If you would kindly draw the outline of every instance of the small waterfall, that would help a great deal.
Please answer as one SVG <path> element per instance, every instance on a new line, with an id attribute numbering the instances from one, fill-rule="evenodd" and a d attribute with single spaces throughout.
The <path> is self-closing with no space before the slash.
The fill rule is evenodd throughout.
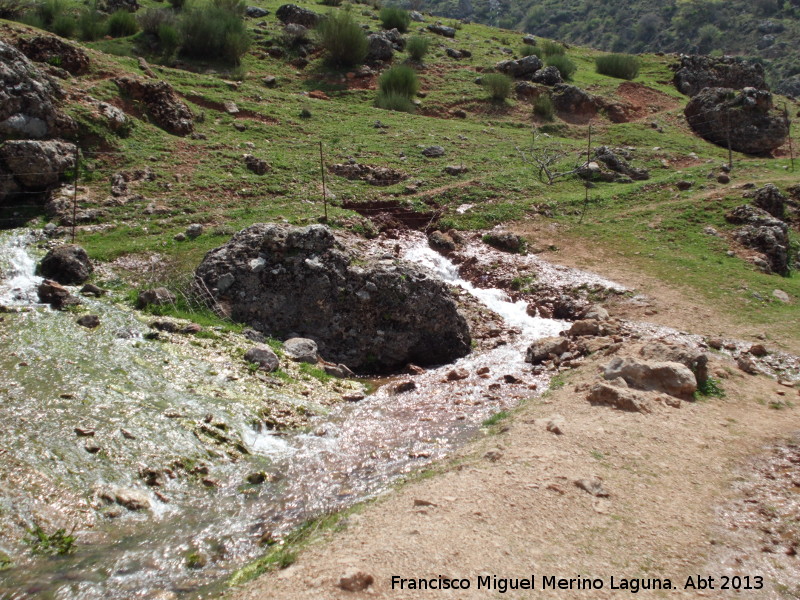
<path id="1" fill-rule="evenodd" d="M 36 259 L 29 253 L 29 247 L 32 241 L 30 233 L 23 231 L 13 231 L 0 236 L 0 305 L 13 306 L 34 304 L 38 302 L 37 286 L 43 279 L 35 275 L 36 265 Z"/>

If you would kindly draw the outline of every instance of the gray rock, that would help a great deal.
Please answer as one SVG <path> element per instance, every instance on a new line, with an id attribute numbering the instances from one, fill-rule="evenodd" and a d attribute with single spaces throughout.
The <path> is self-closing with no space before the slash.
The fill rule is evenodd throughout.
<path id="1" fill-rule="evenodd" d="M 60 37 L 52 35 L 41 35 L 28 38 L 19 38 L 16 43 L 17 47 L 28 58 L 38 63 L 57 64 L 62 69 L 73 75 L 81 75 L 89 71 L 90 60 L 86 52 L 79 47 L 65 41 Z"/>
<path id="2" fill-rule="evenodd" d="M 495 68 L 499 71 L 517 79 L 531 80 L 537 71 L 543 68 L 543 62 L 535 55 L 530 55 L 517 60 L 510 60 L 502 61 L 496 64 Z"/>
<path id="3" fill-rule="evenodd" d="M 456 30 L 454 28 L 437 24 L 433 24 L 428 26 L 428 30 L 435 34 L 443 36 L 449 38 L 454 38 L 456 34 Z"/>
<path id="4" fill-rule="evenodd" d="M 58 310 L 74 305 L 80 304 L 80 300 L 72 296 L 69 291 L 56 281 L 46 279 L 37 287 L 38 296 L 41 303 L 48 304 Z"/>
<path id="5" fill-rule="evenodd" d="M 600 323 L 596 320 L 592 319 L 585 319 L 574 322 L 566 334 L 570 337 L 589 336 L 595 336 L 600 335 L 601 331 Z"/>
<path id="6" fill-rule="evenodd" d="M 605 146 L 601 146 L 595 149 L 595 155 L 596 159 L 604 164 L 613 171 L 627 176 L 634 180 L 645 180 L 649 179 L 649 174 L 647 170 L 633 167 L 621 156 L 616 153 L 611 149 Z"/>
<path id="7" fill-rule="evenodd" d="M 549 86 L 554 86 L 558 84 L 563 83 L 563 79 L 558 68 L 554 66 L 547 66 L 536 71 L 531 77 L 531 81 Z"/>
<path id="8" fill-rule="evenodd" d="M 244 353 L 244 359 L 249 363 L 257 364 L 261 370 L 271 372 L 278 368 L 279 364 L 279 359 L 273 350 L 268 346 L 264 344 L 252 347 Z"/>
<path id="9" fill-rule="evenodd" d="M 100 498 L 109 502 L 116 503 L 132 511 L 145 510 L 151 508 L 151 501 L 149 496 L 145 491 L 129 488 L 112 486 L 102 489 L 97 493 Z"/>
<path id="10" fill-rule="evenodd" d="M 198 237 L 203 234 L 204 228 L 202 224 L 195 223 L 188 226 L 185 233 L 188 238 L 193 239 Z"/>
<path id="11" fill-rule="evenodd" d="M 100 326 L 100 319 L 98 315 L 93 315 L 84 315 L 80 317 L 76 320 L 76 323 L 81 326 L 91 329 L 96 328 Z"/>
<path id="12" fill-rule="evenodd" d="M 288 357 L 295 361 L 316 364 L 318 359 L 318 348 L 316 342 L 307 338 L 289 338 L 284 343 L 284 351 Z"/>
<path id="13" fill-rule="evenodd" d="M 174 90 L 167 82 L 124 76 L 113 80 L 123 94 L 134 100 L 142 102 L 155 123 L 160 127 L 170 133 L 180 136 L 184 136 L 192 134 L 194 130 L 194 115 L 186 104 L 180 100 Z"/>
<path id="14" fill-rule="evenodd" d="M 150 305 L 154 306 L 159 306 L 167 304 L 174 304 L 176 300 L 175 295 L 164 287 L 159 287 L 145 290 L 140 292 L 138 298 L 137 305 L 140 309 Z"/>
<path id="15" fill-rule="evenodd" d="M 733 235 L 741 244 L 764 254 L 766 260 L 764 266 L 767 273 L 774 272 L 785 276 L 789 271 L 789 253 L 790 243 L 787 224 L 771 215 L 764 210 L 750 205 L 743 205 L 734 209 L 725 215 L 726 220 L 735 224 L 745 224 L 742 228 L 735 231 Z"/>
<path id="16" fill-rule="evenodd" d="M 566 338 L 560 337 L 549 337 L 537 340 L 531 344 L 527 350 L 525 361 L 534 365 L 540 364 L 546 360 L 555 356 L 559 356 L 569 350 L 570 342 Z"/>
<path id="17" fill-rule="evenodd" d="M 565 428 L 565 422 L 564 418 L 560 415 L 555 415 L 550 418 L 546 424 L 546 430 L 557 435 L 563 435 Z"/>
<path id="18" fill-rule="evenodd" d="M 445 153 L 445 149 L 441 146 L 436 145 L 430 146 L 422 150 L 422 154 L 429 158 L 435 158 L 443 156 Z"/>
<path id="19" fill-rule="evenodd" d="M 66 171 L 74 166 L 76 147 L 72 144 L 60 141 L 12 140 L 0 145 L 0 183 L 0 198 L 0 202 L 20 192 L 45 192 L 56 187 Z"/>
<path id="20" fill-rule="evenodd" d="M 386 62 L 392 59 L 394 52 L 394 47 L 392 42 L 382 33 L 374 33 L 367 36 L 368 44 L 368 52 L 366 60 L 373 62 Z"/>
<path id="21" fill-rule="evenodd" d="M 39 264 L 38 271 L 43 277 L 54 280 L 62 284 L 72 285 L 84 283 L 89 277 L 93 271 L 93 267 L 87 253 L 82 247 L 75 245 L 64 245 L 53 249 L 48 252 Z"/>
<path id="22" fill-rule="evenodd" d="M 673 362 L 682 364 L 692 371 L 698 384 L 704 383 L 708 378 L 708 364 L 709 356 L 697 347 L 655 341 L 645 344 L 640 351 L 640 356 L 647 360 L 662 362 Z"/>
<path id="23" fill-rule="evenodd" d="M 424 22 L 425 20 L 423 16 L 420 12 L 416 11 L 411 11 L 409 12 L 409 16 L 413 22 Z"/>
<path id="24" fill-rule="evenodd" d="M 625 380 L 620 378 L 623 386 L 613 385 L 614 381 L 597 383 L 590 389 L 587 399 L 592 405 L 601 405 L 610 406 L 619 410 L 634 412 L 648 413 L 651 412 L 650 403 L 648 399 L 641 394 L 631 390 L 627 389 Z"/>
<path id="25" fill-rule="evenodd" d="M 327 363 L 323 365 L 323 369 L 327 374 L 335 377 L 344 379 L 356 377 L 353 371 L 343 364 L 331 364 Z"/>
<path id="26" fill-rule="evenodd" d="M 761 64 L 738 57 L 727 56 L 718 58 L 700 55 L 682 55 L 679 63 L 671 66 L 675 72 L 673 83 L 680 92 L 689 96 L 694 96 L 706 88 L 727 88 L 739 90 L 749 87 L 759 89 L 770 90 L 766 83 L 764 68 Z"/>
<path id="27" fill-rule="evenodd" d="M 604 369 L 604 378 L 610 380 L 619 377 L 623 378 L 629 386 L 642 390 L 663 392 L 675 397 L 690 399 L 697 388 L 697 381 L 691 370 L 682 364 L 671 362 L 653 362 L 641 361 L 630 358 L 615 357 Z"/>
<path id="28" fill-rule="evenodd" d="M 597 112 L 597 107 L 595 99 L 592 95 L 581 89 L 575 86 L 564 84 L 556 84 L 553 89 L 552 97 L 554 108 L 559 112 L 579 116 L 594 116 Z"/>
<path id="29" fill-rule="evenodd" d="M 286 4 L 279 7 L 276 12 L 276 17 L 285 24 L 294 23 L 301 25 L 308 28 L 314 28 L 322 18 L 319 14 L 307 9 L 305 9 L 293 4 Z"/>
<path id="30" fill-rule="evenodd" d="M 262 18 L 268 15 L 269 11 L 260 7 L 254 6 L 247 6 L 245 10 L 245 15 L 249 18 Z"/>
<path id="31" fill-rule="evenodd" d="M 506 252 L 517 253 L 521 252 L 525 247 L 525 241 L 518 235 L 508 232 L 498 231 L 494 231 L 484 235 L 481 240 L 495 248 Z"/>
<path id="32" fill-rule="evenodd" d="M 768 92 L 750 87 L 738 92 L 729 88 L 705 88 L 692 98 L 684 109 L 684 113 L 689 124 L 696 133 L 705 139 L 720 146 L 727 147 L 728 143 L 733 150 L 750 154 L 766 154 L 784 144 L 789 132 L 789 118 L 781 112 L 773 109 L 772 95 Z"/>
<path id="33" fill-rule="evenodd" d="M 764 210 L 777 219 L 783 219 L 785 211 L 786 198 L 774 184 L 769 183 L 755 191 L 753 199 L 754 205 Z"/>

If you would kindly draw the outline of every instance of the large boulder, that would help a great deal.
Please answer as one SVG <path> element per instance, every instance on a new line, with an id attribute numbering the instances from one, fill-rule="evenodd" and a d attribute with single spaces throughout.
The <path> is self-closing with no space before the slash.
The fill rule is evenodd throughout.
<path id="1" fill-rule="evenodd" d="M 132 99 L 143 102 L 149 114 L 157 125 L 170 133 L 180 136 L 190 135 L 194 129 L 194 117 L 188 106 L 178 98 L 173 88 L 166 81 L 155 81 L 134 77 L 125 76 L 114 79 L 121 92 Z"/>
<path id="2" fill-rule="evenodd" d="M 20 51 L 7 43 L 0 41 L 0 139 L 39 139 L 58 136 L 74 129 L 74 123 L 57 109 L 57 105 L 63 97 L 63 92 L 56 82 L 44 74 Z"/>
<path id="3" fill-rule="evenodd" d="M 695 376 L 690 369 L 682 364 L 673 362 L 651 362 L 630 358 L 614 357 L 604 369 L 603 375 L 606 380 L 614 380 L 619 377 L 625 380 L 628 386 L 640 390 L 662 392 L 680 398 L 690 399 L 697 388 L 697 382 Z"/>
<path id="4" fill-rule="evenodd" d="M 763 254 L 766 261 L 762 267 L 764 271 L 787 275 L 789 270 L 789 261 L 790 243 L 787 224 L 771 215 L 763 209 L 749 205 L 743 205 L 734 209 L 724 216 L 729 223 L 745 225 L 733 233 L 735 239 L 744 246 L 755 250 Z"/>
<path id="5" fill-rule="evenodd" d="M 531 81 L 545 85 L 552 86 L 563 83 L 563 80 L 560 72 L 558 68 L 554 66 L 547 66 L 536 71 L 531 77 Z"/>
<path id="6" fill-rule="evenodd" d="M 74 166 L 76 147 L 72 144 L 60 141 L 12 140 L 4 143 L 0 148 L 0 179 L 13 179 L 19 190 L 24 190 L 30 192 L 41 192 L 52 188 L 57 185 L 65 172 Z M 0 192 L 0 202 L 4 197 Z"/>
<path id="7" fill-rule="evenodd" d="M 766 83 L 764 68 L 761 64 L 748 61 L 739 57 L 712 57 L 700 55 L 681 55 L 679 64 L 671 65 L 674 72 L 673 83 L 680 92 L 689 96 L 694 96 L 705 88 L 727 88 L 740 90 L 749 87 L 765 90 L 770 90 Z"/>
<path id="8" fill-rule="evenodd" d="M 552 99 L 555 110 L 561 113 L 578 116 L 592 116 L 596 114 L 597 108 L 595 100 L 592 95 L 578 87 L 566 84 L 558 84 L 553 87 Z"/>
<path id="9" fill-rule="evenodd" d="M 196 277 L 231 318 L 278 338 L 288 334 L 315 339 L 324 358 L 362 372 L 394 370 L 410 362 L 422 365 L 445 363 L 469 353 L 471 340 L 466 320 L 459 314 L 447 286 L 421 267 L 398 260 L 373 260 L 351 254 L 338 245 L 331 230 L 321 224 L 300 228 L 270 224 L 256 224 L 239 232 L 226 244 L 209 252 L 197 269 Z"/>
<path id="10" fill-rule="evenodd" d="M 547 360 L 561 355 L 569 350 L 570 346 L 569 340 L 563 337 L 548 337 L 537 340 L 530 345 L 526 352 L 526 356 L 525 361 L 534 365 L 538 365 Z"/>
<path id="11" fill-rule="evenodd" d="M 729 88 L 706 88 L 693 97 L 685 108 L 684 113 L 690 126 L 698 135 L 715 144 L 725 147 L 729 146 L 736 151 L 751 154 L 764 154 L 770 152 L 784 143 L 789 133 L 789 121 L 787 115 L 773 109 L 772 96 L 768 91 L 747 88 L 739 92 Z"/>
<path id="12" fill-rule="evenodd" d="M 279 7 L 276 12 L 276 17 L 285 24 L 295 23 L 308 28 L 314 28 L 321 19 L 321 15 L 312 11 L 293 4 L 286 4 Z"/>
<path id="13" fill-rule="evenodd" d="M 775 92 L 779 94 L 791 97 L 796 99 L 800 97 L 800 74 L 796 74 L 781 81 L 775 86 Z"/>
<path id="14" fill-rule="evenodd" d="M 39 264 L 39 273 L 44 277 L 66 285 L 75 285 L 83 283 L 87 280 L 93 271 L 93 267 L 87 253 L 82 247 L 75 245 L 63 245 L 49 251 Z"/>
<path id="15" fill-rule="evenodd" d="M 61 37 L 46 35 L 42 35 L 29 38 L 20 38 L 16 44 L 20 51 L 33 61 L 55 65 L 73 75 L 80 75 L 86 73 L 90 66 L 90 60 L 86 52 L 80 48 L 65 41 Z"/>
<path id="16" fill-rule="evenodd" d="M 445 37 L 450 38 L 454 38 L 456 34 L 456 29 L 451 27 L 438 24 L 432 24 L 427 27 L 428 30 L 433 33 Z"/>
<path id="17" fill-rule="evenodd" d="M 394 50 L 394 46 L 392 42 L 387 36 L 382 33 L 373 33 L 368 36 L 368 53 L 365 60 L 372 62 L 383 62 L 392 60 Z"/>
<path id="18" fill-rule="evenodd" d="M 785 211 L 786 198 L 774 184 L 769 183 L 755 191 L 753 198 L 754 205 L 764 210 L 777 219 L 783 219 Z"/>
<path id="19" fill-rule="evenodd" d="M 502 61 L 496 64 L 495 68 L 499 71 L 517 79 L 532 80 L 534 76 L 543 66 L 542 62 L 536 55 L 531 55 L 517 60 L 510 60 Z"/>

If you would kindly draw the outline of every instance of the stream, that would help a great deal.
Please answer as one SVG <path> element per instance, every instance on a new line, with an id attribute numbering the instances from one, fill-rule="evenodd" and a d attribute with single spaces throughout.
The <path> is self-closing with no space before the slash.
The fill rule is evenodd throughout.
<path id="1" fill-rule="evenodd" d="M 394 393 L 391 379 L 361 401 L 321 407 L 304 398 L 293 398 L 252 378 L 234 378 L 222 358 L 210 360 L 173 344 L 145 340 L 149 327 L 136 312 L 110 301 L 82 298 L 84 305 L 101 319 L 102 326 L 92 331 L 76 325 L 74 316 L 36 303 L 36 236 L 29 231 L 0 233 L 0 348 L 0 519 L 0 555 L 12 558 L 12 567 L 0 570 L 0 598 L 93 599 L 142 598 L 165 591 L 186 599 L 218 595 L 225 577 L 265 552 L 258 540 L 265 534 L 278 539 L 306 520 L 385 493 L 398 478 L 446 456 L 472 438 L 486 418 L 535 394 L 548 383 L 523 362 L 526 347 L 536 338 L 559 334 L 566 322 L 529 316 L 524 302 L 511 302 L 501 290 L 477 288 L 460 278 L 456 266 L 429 248 L 422 237 L 409 243 L 403 258 L 426 266 L 440 278 L 470 293 L 519 333 L 504 344 L 414 376 L 415 390 Z M 11 534 L 43 522 L 77 536 L 75 552 L 66 556 L 36 557 Z M 276 432 L 262 427 L 259 415 L 266 401 L 307 408 L 314 415 L 303 431 Z M 131 490 L 147 505 L 146 510 L 129 510 L 97 501 L 99 495 Z M 446 379 L 452 369 L 463 369 L 469 376 L 453 382 Z M 247 483 L 252 473 L 262 473 L 263 484 Z M 143 485 L 147 476 L 158 480 L 158 486 Z"/>

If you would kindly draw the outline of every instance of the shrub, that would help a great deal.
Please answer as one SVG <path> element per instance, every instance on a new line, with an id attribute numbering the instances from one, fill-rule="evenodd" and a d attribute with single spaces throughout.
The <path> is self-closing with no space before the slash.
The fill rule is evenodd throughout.
<path id="1" fill-rule="evenodd" d="M 426 37 L 420 35 L 412 36 L 407 40 L 406 49 L 410 57 L 413 61 L 420 62 L 424 56 L 428 53 L 430 46 L 430 40 Z"/>
<path id="2" fill-rule="evenodd" d="M 549 66 L 555 66 L 560 72 L 562 79 L 567 80 L 571 80 L 573 75 L 577 69 L 577 67 L 574 62 L 564 55 L 555 55 L 547 57 L 546 64 Z"/>
<path id="3" fill-rule="evenodd" d="M 172 7 L 175 11 L 181 11 L 186 3 L 186 0 L 169 0 L 169 2 Z"/>
<path id="4" fill-rule="evenodd" d="M 174 12 L 170 9 L 154 8 L 150 8 L 139 13 L 137 19 L 142 30 L 147 34 L 160 38 L 160 30 L 162 25 L 168 25 L 174 28 L 177 26 L 177 18 Z"/>
<path id="5" fill-rule="evenodd" d="M 626 54 L 611 54 L 602 56 L 596 58 L 596 71 L 601 74 L 623 79 L 632 80 L 638 75 L 640 67 L 640 62 L 638 58 L 634 56 Z"/>
<path id="6" fill-rule="evenodd" d="M 542 94 L 535 99 L 533 105 L 533 113 L 542 118 L 548 120 L 552 120 L 554 113 L 554 108 L 552 100 L 550 96 L 546 94 Z"/>
<path id="7" fill-rule="evenodd" d="M 565 49 L 563 45 L 557 42 L 547 40 L 543 40 L 539 46 L 539 50 L 542 56 L 546 57 L 551 56 L 564 55 Z"/>
<path id="8" fill-rule="evenodd" d="M 522 57 L 528 57 L 526 56 L 536 55 L 538 50 L 537 47 L 529 44 L 523 44 L 522 49 L 521 47 L 520 53 Z"/>
<path id="9" fill-rule="evenodd" d="M 50 27 L 56 18 L 64 12 L 64 6 L 61 0 L 46 0 L 36 5 L 35 10 L 39 17 L 46 27 Z"/>
<path id="10" fill-rule="evenodd" d="M 85 41 L 95 41 L 103 37 L 106 33 L 106 26 L 101 13 L 94 7 L 85 7 L 78 18 L 78 28 L 80 38 Z"/>
<path id="11" fill-rule="evenodd" d="M 25 12 L 21 17 L 19 21 L 29 26 L 41 29 L 45 29 L 45 25 L 39 14 L 35 11 Z"/>
<path id="12" fill-rule="evenodd" d="M 135 34 L 139 29 L 138 23 L 133 13 L 123 10 L 118 10 L 111 15 L 107 23 L 108 34 L 112 37 L 126 37 Z"/>
<path id="13" fill-rule="evenodd" d="M 51 25 L 50 30 L 57 35 L 66 38 L 72 37 L 74 34 L 77 27 L 76 19 L 72 16 L 65 14 L 61 14 L 54 19 Z"/>
<path id="14" fill-rule="evenodd" d="M 24 0 L 0 0 L 0 19 L 15 20 L 21 17 L 28 8 L 28 3 Z"/>
<path id="15" fill-rule="evenodd" d="M 165 22 L 159 26 L 158 35 L 159 44 L 165 56 L 170 57 L 175 53 L 180 45 L 180 34 L 174 25 Z"/>
<path id="16" fill-rule="evenodd" d="M 490 96 L 492 100 L 497 101 L 505 100 L 510 95 L 512 83 L 509 77 L 503 74 L 497 73 L 490 73 L 482 77 L 482 85 Z"/>
<path id="17" fill-rule="evenodd" d="M 317 26 L 320 44 L 325 49 L 325 62 L 332 67 L 347 67 L 356 65 L 362 62 L 368 53 L 368 41 L 362 28 L 355 20 L 348 10 L 329 15 Z"/>
<path id="18" fill-rule="evenodd" d="M 325 6 L 338 7 L 342 4 L 342 0 L 322 0 L 320 3 Z"/>
<path id="19" fill-rule="evenodd" d="M 385 95 L 398 94 L 404 96 L 409 99 L 415 95 L 419 89 L 419 81 L 416 72 L 410 67 L 403 65 L 391 67 L 379 77 L 379 92 Z"/>
<path id="20" fill-rule="evenodd" d="M 241 15 L 213 4 L 207 4 L 187 7 L 183 12 L 180 24 L 180 30 L 182 37 L 181 54 L 189 57 L 203 59 L 220 59 L 233 64 L 238 64 L 242 55 L 250 48 L 250 39 Z"/>
<path id="21" fill-rule="evenodd" d="M 392 29 L 396 28 L 400 32 L 407 32 L 410 22 L 410 16 L 407 10 L 394 6 L 384 6 L 380 11 L 379 17 L 384 29 Z"/>
<path id="22" fill-rule="evenodd" d="M 375 104 L 379 108 L 401 112 L 413 113 L 416 107 L 410 99 L 410 98 L 402 94 L 394 92 L 380 92 L 377 97 Z"/>
<path id="23" fill-rule="evenodd" d="M 241 0 L 212 0 L 213 6 L 239 16 L 243 17 L 246 10 L 246 4 Z"/>

